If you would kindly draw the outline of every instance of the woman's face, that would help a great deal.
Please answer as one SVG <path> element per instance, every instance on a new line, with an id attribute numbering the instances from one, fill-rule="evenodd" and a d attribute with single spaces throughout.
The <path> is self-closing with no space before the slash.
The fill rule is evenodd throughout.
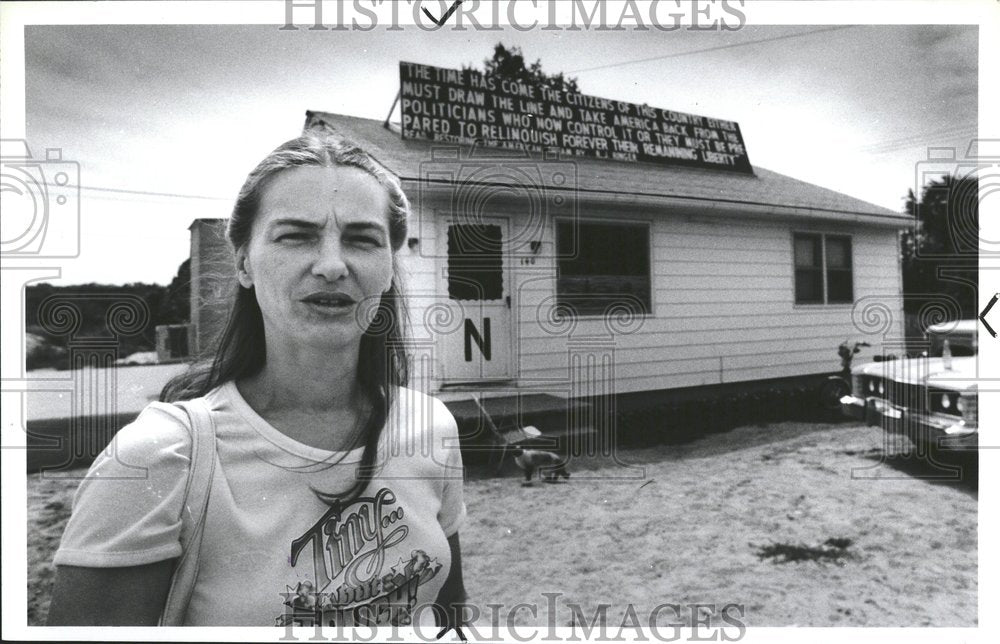
<path id="1" fill-rule="evenodd" d="M 237 256 L 240 283 L 247 288 L 253 286 L 263 316 L 266 340 L 272 351 L 284 348 L 343 346 L 358 342 L 378 307 L 373 305 L 390 286 L 393 273 L 393 258 L 388 229 L 389 196 L 373 176 L 352 167 L 329 168 L 304 166 L 281 171 L 266 183 L 250 240 Z"/>

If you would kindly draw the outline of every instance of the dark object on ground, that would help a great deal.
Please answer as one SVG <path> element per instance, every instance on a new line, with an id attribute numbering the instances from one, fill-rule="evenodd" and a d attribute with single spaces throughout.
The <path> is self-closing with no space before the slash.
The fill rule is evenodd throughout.
<path id="1" fill-rule="evenodd" d="M 843 559 L 854 556 L 847 551 L 853 540 L 846 538 L 829 538 L 822 544 L 818 546 L 809 546 L 802 544 L 775 543 L 759 547 L 757 553 L 760 559 L 772 558 L 776 563 L 783 563 L 803 561 L 830 561 L 841 563 Z"/>
<path id="2" fill-rule="evenodd" d="M 525 481 L 530 482 L 535 471 L 539 471 L 540 478 L 548 482 L 555 482 L 561 477 L 568 479 L 570 474 L 565 467 L 565 463 L 560 456 L 552 452 L 515 447 L 511 452 L 515 457 L 515 463 L 525 471 Z"/>

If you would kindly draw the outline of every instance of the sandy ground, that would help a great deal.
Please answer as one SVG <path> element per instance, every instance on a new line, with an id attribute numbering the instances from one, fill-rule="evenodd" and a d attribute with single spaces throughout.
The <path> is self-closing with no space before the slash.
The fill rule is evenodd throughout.
<path id="1" fill-rule="evenodd" d="M 515 479 L 471 481 L 466 487 L 470 524 L 461 534 L 467 588 L 475 604 L 500 603 L 510 607 L 521 601 L 539 604 L 537 620 L 522 608 L 513 623 L 549 624 L 547 593 L 558 593 L 554 624 L 570 625 L 574 616 L 567 603 L 579 603 L 590 620 L 598 603 L 609 603 L 608 622 L 617 628 L 631 603 L 643 624 L 657 604 L 743 604 L 747 626 L 974 626 L 977 620 L 977 495 L 975 484 L 935 481 L 920 477 L 949 474 L 897 455 L 897 447 L 885 445 L 879 430 L 859 426 L 786 424 L 742 428 L 689 444 L 623 452 L 621 460 L 644 467 L 641 479 L 583 478 L 621 476 L 625 470 L 599 462 L 579 463 L 569 484 L 522 486 Z M 776 544 L 817 546 L 837 538 L 851 540 L 839 562 L 786 562 L 758 558 L 758 548 Z"/>
<path id="2" fill-rule="evenodd" d="M 953 474 L 899 454 L 899 446 L 885 444 L 878 430 L 852 425 L 784 423 L 740 428 L 688 444 L 622 451 L 619 460 L 634 466 L 627 469 L 603 459 L 573 459 L 570 483 L 523 487 L 518 478 L 489 479 L 472 474 L 465 487 L 469 521 L 461 533 L 465 578 L 471 601 L 482 608 L 479 624 L 502 623 L 567 626 L 580 621 L 569 604 L 577 604 L 588 623 L 603 602 L 612 638 L 631 607 L 643 625 L 656 605 L 704 603 L 716 608 L 681 610 L 680 620 L 690 623 L 695 612 L 718 613 L 725 604 L 740 604 L 746 626 L 974 626 L 977 622 L 977 490 L 974 482 L 941 479 Z M 71 506 L 73 482 L 29 477 L 28 624 L 44 623 L 53 574 L 50 561 Z M 759 555 L 768 548 L 794 555 L 810 553 L 785 546 L 808 546 L 819 560 L 792 561 Z M 537 617 L 524 607 L 509 615 L 520 601 L 537 605 Z M 677 613 L 661 612 L 659 623 L 677 622 Z"/>
<path id="3" fill-rule="evenodd" d="M 52 583 L 54 579 L 54 567 L 51 562 L 58 545 L 72 506 L 72 497 L 78 483 L 70 478 L 42 479 L 38 474 L 28 475 L 27 488 L 27 514 L 28 518 L 27 537 L 27 568 L 28 574 L 27 587 L 28 625 L 44 624 L 48 609 Z M 77 474 L 81 476 L 86 473 L 86 469 L 66 473 L 67 478 Z"/>

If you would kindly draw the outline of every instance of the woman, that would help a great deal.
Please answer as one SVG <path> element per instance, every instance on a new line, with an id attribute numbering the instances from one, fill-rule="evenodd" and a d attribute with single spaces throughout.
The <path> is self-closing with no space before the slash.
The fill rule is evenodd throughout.
<path id="1" fill-rule="evenodd" d="M 191 400 L 208 406 L 216 431 L 216 461 L 200 549 L 197 581 L 183 621 L 190 625 L 310 625 L 302 607 L 316 607 L 311 617 L 327 625 L 442 621 L 441 608 L 464 602 L 458 530 L 464 516 L 460 455 L 456 447 L 456 423 L 441 402 L 403 387 L 406 378 L 397 252 L 405 239 L 409 205 L 396 180 L 364 151 L 333 136 L 311 133 L 278 147 L 250 173 L 238 197 L 226 232 L 235 252 L 238 286 L 230 318 L 211 365 L 193 369 L 166 386 L 163 401 Z M 76 495 L 73 513 L 54 561 L 59 566 L 48 624 L 158 624 L 177 558 L 191 443 L 191 421 L 175 404 L 153 403 L 115 437 L 114 455 L 98 458 Z M 422 570 L 407 577 L 406 564 L 417 549 L 429 558 Z"/>

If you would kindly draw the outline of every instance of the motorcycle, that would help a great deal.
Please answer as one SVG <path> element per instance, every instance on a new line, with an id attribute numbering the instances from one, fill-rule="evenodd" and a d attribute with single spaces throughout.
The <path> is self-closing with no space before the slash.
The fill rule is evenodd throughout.
<path id="1" fill-rule="evenodd" d="M 839 410 L 841 398 L 852 393 L 851 376 L 851 368 L 854 356 L 864 347 L 871 347 L 869 343 L 861 341 L 852 344 L 846 340 L 838 346 L 838 354 L 841 360 L 841 370 L 839 375 L 829 376 L 820 388 L 819 399 L 823 408 L 832 411 Z"/>

